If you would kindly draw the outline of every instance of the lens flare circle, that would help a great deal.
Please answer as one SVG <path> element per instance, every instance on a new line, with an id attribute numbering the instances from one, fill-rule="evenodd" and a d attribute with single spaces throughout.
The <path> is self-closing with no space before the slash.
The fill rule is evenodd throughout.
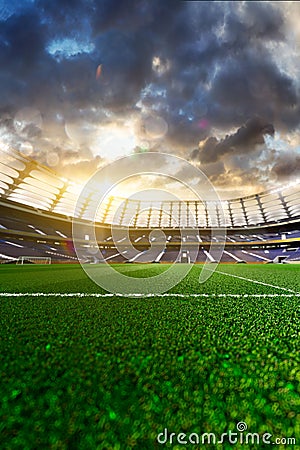
<path id="1" fill-rule="evenodd" d="M 153 139 L 159 139 L 163 137 L 167 134 L 168 130 L 168 125 L 164 118 L 161 117 L 156 115 L 150 115 L 145 118 L 143 123 L 146 134 L 148 138 Z"/>
<path id="2" fill-rule="evenodd" d="M 213 186 L 204 173 L 184 159 L 169 154 L 149 152 L 124 157 L 112 162 L 95 172 L 82 189 L 76 204 L 72 228 L 74 246 L 78 259 L 87 275 L 99 286 L 107 291 L 115 294 L 128 296 L 133 295 L 144 296 L 164 293 L 179 283 L 188 274 L 197 258 L 199 247 L 201 240 L 197 237 L 199 233 L 196 220 L 186 204 L 185 211 L 189 218 L 189 223 L 195 226 L 187 227 L 179 225 L 179 229 L 181 236 L 180 249 L 181 255 L 187 248 L 191 256 L 189 264 L 171 264 L 169 268 L 158 275 L 153 276 L 136 278 L 117 271 L 106 261 L 98 245 L 96 233 L 96 219 L 99 208 L 111 190 L 120 183 L 132 177 L 147 175 L 163 176 L 181 183 L 195 194 L 197 201 L 208 202 L 211 206 L 207 208 L 207 214 L 214 213 L 217 204 L 219 213 L 220 222 L 225 223 L 224 214 L 221 201 Z M 117 250 L 129 261 L 133 262 L 139 259 L 143 253 L 143 261 L 149 256 L 149 262 L 153 262 L 153 255 L 166 249 L 167 243 L 164 233 L 160 233 L 156 243 L 155 234 L 150 232 L 149 239 L 149 248 L 141 253 L 131 242 L 129 234 L 133 218 L 129 216 L 127 224 L 123 227 L 111 224 L 112 241 Z M 221 259 L 225 245 L 226 235 L 225 227 L 216 229 L 211 226 L 211 239 L 208 250 L 209 255 L 203 265 L 199 278 L 199 283 L 203 283 L 211 276 Z M 87 228 L 88 230 L 90 247 L 96 249 L 95 256 L 98 261 L 105 264 L 86 264 L 85 261 Z M 186 182 L 183 175 L 188 172 L 191 178 L 200 180 L 196 185 L 190 186 Z M 88 209 L 91 220 L 87 223 L 81 220 L 84 204 Z M 118 222 L 123 205 L 120 205 L 112 222 Z M 141 199 L 141 192 L 136 192 L 126 201 Z M 168 191 L 170 201 L 180 201 L 183 206 L 183 201 Z M 187 236 L 193 235 L 192 242 L 187 243 Z M 165 199 L 166 191 L 161 189 L 161 195 Z M 154 253 L 154 245 L 158 246 Z M 174 166 L 177 170 L 174 176 Z M 102 182 L 107 179 L 107 183 Z M 150 193 L 146 190 L 142 192 Z"/>

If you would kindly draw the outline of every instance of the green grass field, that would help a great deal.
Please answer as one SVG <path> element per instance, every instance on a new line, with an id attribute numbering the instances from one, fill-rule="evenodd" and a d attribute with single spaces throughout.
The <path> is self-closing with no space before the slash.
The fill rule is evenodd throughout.
<path id="1" fill-rule="evenodd" d="M 271 439 L 294 437 L 298 444 L 276 444 L 275 448 L 300 448 L 300 400 L 299 313 L 300 265 L 221 265 L 207 282 L 200 285 L 197 280 L 202 266 L 194 266 L 188 276 L 165 296 L 144 298 L 104 297 L 105 292 L 91 281 L 78 265 L 50 265 L 0 266 L 1 376 L 0 448 L 9 450 L 54 449 L 135 449 L 142 450 L 159 448 L 192 449 L 251 449 L 271 448 L 265 444 L 179 444 L 173 436 L 173 443 L 162 445 L 157 442 L 157 435 L 167 428 L 168 432 L 189 434 L 215 433 L 218 440 L 222 433 L 237 432 L 236 423 L 243 421 L 248 425 L 247 433 L 272 433 Z M 151 276 L 166 269 L 165 265 L 133 265 L 115 265 L 117 270 L 136 277 Z"/>

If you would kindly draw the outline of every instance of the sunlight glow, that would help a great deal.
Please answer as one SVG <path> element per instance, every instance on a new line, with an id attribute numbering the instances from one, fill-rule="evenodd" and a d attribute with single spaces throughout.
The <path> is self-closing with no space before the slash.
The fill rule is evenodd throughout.
<path id="1" fill-rule="evenodd" d="M 131 154 L 134 149 L 137 145 L 136 137 L 133 130 L 124 126 L 120 127 L 114 126 L 108 126 L 106 127 L 102 127 L 99 131 L 98 136 L 91 146 L 94 155 L 98 155 L 104 158 L 109 161 L 112 161 L 120 157 Z"/>

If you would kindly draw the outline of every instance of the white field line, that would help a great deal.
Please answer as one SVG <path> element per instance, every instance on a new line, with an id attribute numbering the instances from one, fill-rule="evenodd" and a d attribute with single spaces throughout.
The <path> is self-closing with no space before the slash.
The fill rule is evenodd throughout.
<path id="1" fill-rule="evenodd" d="M 286 288 L 279 286 L 270 284 L 256 280 L 250 279 L 236 275 L 216 270 L 214 271 L 220 274 L 225 275 L 226 275 L 243 280 L 266 286 L 282 290 L 294 293 L 300 295 L 300 294 L 295 291 L 291 289 Z"/>
<path id="2" fill-rule="evenodd" d="M 130 298 L 134 297 L 141 298 L 145 297 L 150 298 L 156 297 L 161 298 L 175 297 L 176 298 L 221 298 L 231 297 L 235 298 L 248 297 L 264 298 L 289 297 L 287 298 L 296 297 L 300 297 L 300 293 L 286 294 L 280 294 L 276 293 L 270 294 L 237 294 L 227 293 L 213 294 L 206 293 L 184 294 L 175 293 L 147 294 L 146 295 L 140 294 L 134 294 L 108 293 L 104 294 L 96 293 L 48 293 L 38 292 L 32 293 L 28 292 L 24 293 L 6 293 L 8 292 L 0 293 L 0 297 L 66 297 L 73 298 L 71 297 L 87 298 L 91 297 L 96 298 L 102 298 L 123 297 Z"/>

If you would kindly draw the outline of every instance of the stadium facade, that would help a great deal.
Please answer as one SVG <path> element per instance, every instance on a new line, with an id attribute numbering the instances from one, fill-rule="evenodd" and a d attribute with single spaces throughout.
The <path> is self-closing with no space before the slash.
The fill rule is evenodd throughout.
<path id="1" fill-rule="evenodd" d="M 97 209 L 97 192 L 89 190 L 78 206 L 78 199 L 82 186 L 58 176 L 51 170 L 17 152 L 10 151 L 1 151 L 0 173 L 0 262 L 13 263 L 27 256 L 38 262 L 39 258 L 50 258 L 54 262 L 78 262 L 72 239 L 72 225 L 73 221 L 80 225 L 82 230 L 81 248 L 82 262 L 98 263 L 97 250 L 91 237 L 94 224 L 97 244 L 106 262 L 189 262 L 189 246 L 200 246 L 196 262 L 215 261 L 210 249 L 224 243 L 222 262 L 241 263 L 298 262 L 300 258 L 300 181 L 279 188 L 249 196 L 220 202 L 214 202 L 194 200 L 179 201 L 138 200 L 107 196 Z M 112 228 L 118 230 L 127 229 L 131 242 L 140 253 L 133 258 L 127 258 L 127 242 L 115 242 L 112 236 Z M 165 235 L 162 247 L 162 236 L 152 232 L 160 229 Z"/>

